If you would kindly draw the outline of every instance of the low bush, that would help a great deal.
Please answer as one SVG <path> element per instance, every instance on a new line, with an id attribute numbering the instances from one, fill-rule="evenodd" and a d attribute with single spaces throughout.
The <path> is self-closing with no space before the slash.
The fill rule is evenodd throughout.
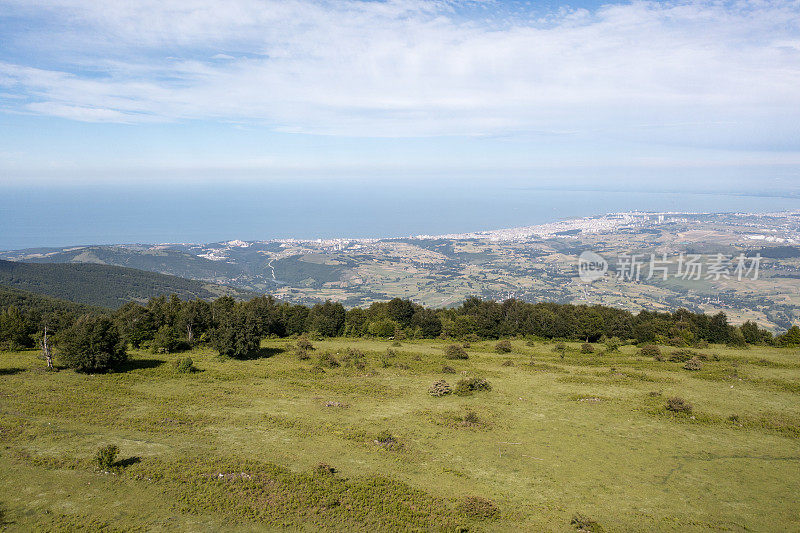
<path id="1" fill-rule="evenodd" d="M 329 352 L 325 352 L 320 354 L 317 360 L 317 366 L 324 368 L 336 368 L 340 366 L 339 361 Z"/>
<path id="2" fill-rule="evenodd" d="M 181 357 L 173 362 L 173 366 L 176 373 L 192 373 L 197 371 L 197 369 L 194 365 L 193 360 L 189 357 Z"/>
<path id="3" fill-rule="evenodd" d="M 495 351 L 498 353 L 509 353 L 512 351 L 513 347 L 509 340 L 499 340 L 495 345 Z"/>
<path id="4" fill-rule="evenodd" d="M 581 353 L 586 354 L 590 354 L 595 352 L 594 348 L 592 344 L 587 342 L 581 345 Z"/>
<path id="5" fill-rule="evenodd" d="M 500 509 L 490 500 L 481 497 L 471 496 L 463 499 L 458 505 L 457 510 L 461 513 L 473 519 L 495 519 L 500 517 Z"/>
<path id="6" fill-rule="evenodd" d="M 619 351 L 620 347 L 620 343 L 619 339 L 615 338 L 610 338 L 605 344 L 605 351 L 608 353 L 614 353 Z"/>
<path id="7" fill-rule="evenodd" d="M 479 416 L 473 410 L 467 410 L 461 418 L 461 424 L 467 426 L 472 426 L 477 425 L 481 423 Z"/>
<path id="8" fill-rule="evenodd" d="M 299 360 L 302 361 L 310 359 L 311 357 L 310 353 L 305 349 L 299 348 L 298 347 L 295 351 Z"/>
<path id="9" fill-rule="evenodd" d="M 566 349 L 567 348 L 565 343 L 562 342 L 556 343 L 553 348 L 553 352 L 559 352 L 563 353 Z"/>
<path id="10" fill-rule="evenodd" d="M 645 357 L 651 357 L 658 361 L 664 361 L 660 348 L 656 345 L 650 344 L 641 347 L 639 351 L 639 355 Z"/>
<path id="11" fill-rule="evenodd" d="M 453 360 L 463 360 L 468 359 L 468 355 L 465 349 L 461 346 L 453 344 L 445 347 L 444 352 L 445 358 Z"/>
<path id="12" fill-rule="evenodd" d="M 110 444 L 100 448 L 96 453 L 95 460 L 96 465 L 102 470 L 111 470 L 116 462 L 119 451 L 118 446 Z"/>
<path id="13" fill-rule="evenodd" d="M 313 468 L 312 474 L 318 476 L 332 476 L 336 473 L 336 469 L 332 466 L 325 463 L 319 463 Z"/>
<path id="14" fill-rule="evenodd" d="M 669 361 L 674 362 L 685 362 L 697 355 L 694 351 L 687 349 L 680 349 L 672 352 L 669 358 Z"/>
<path id="15" fill-rule="evenodd" d="M 392 342 L 391 346 L 396 347 L 401 347 L 402 345 L 402 343 L 398 341 L 393 341 L 395 342 Z"/>
<path id="16" fill-rule="evenodd" d="M 366 358 L 364 353 L 360 350 L 356 348 L 348 347 L 344 356 L 342 360 L 346 366 L 350 367 L 354 367 L 360 370 L 364 370 L 366 367 Z"/>
<path id="17" fill-rule="evenodd" d="M 677 396 L 668 398 L 665 406 L 668 411 L 679 413 L 684 413 L 688 414 L 692 412 L 693 406 L 682 398 Z"/>
<path id="18" fill-rule="evenodd" d="M 383 430 L 377 437 L 374 441 L 377 445 L 390 450 L 398 449 L 403 446 L 389 430 Z"/>
<path id="19" fill-rule="evenodd" d="M 464 378 L 458 381 L 454 389 L 454 393 L 461 396 L 470 395 L 477 391 L 491 391 L 492 387 L 488 381 L 482 378 L 472 377 Z"/>
<path id="20" fill-rule="evenodd" d="M 683 366 L 684 369 L 692 371 L 697 371 L 702 370 L 703 364 L 699 358 L 695 356 L 688 360 Z"/>
<path id="21" fill-rule="evenodd" d="M 457 373 L 456 369 L 448 365 L 443 365 L 441 372 L 447 374 L 455 374 Z"/>
<path id="22" fill-rule="evenodd" d="M 580 532 L 593 533 L 598 533 L 603 531 L 602 527 L 594 520 L 580 514 L 575 514 L 569 523 L 572 525 Z"/>
<path id="23" fill-rule="evenodd" d="M 296 349 L 299 350 L 313 351 L 315 349 L 313 345 L 309 339 L 301 336 L 297 339 L 296 344 Z"/>
<path id="24" fill-rule="evenodd" d="M 437 380 L 428 388 L 428 392 L 431 396 L 440 397 L 451 393 L 452 390 L 449 384 L 444 380 Z"/>
<path id="25" fill-rule="evenodd" d="M 514 365 L 513 361 L 509 360 L 505 360 L 501 365 L 501 366 L 506 367 L 513 367 Z"/>

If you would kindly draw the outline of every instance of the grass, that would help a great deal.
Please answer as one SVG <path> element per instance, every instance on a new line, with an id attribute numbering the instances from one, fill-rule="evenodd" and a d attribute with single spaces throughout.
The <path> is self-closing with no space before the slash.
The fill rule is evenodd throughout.
<path id="1" fill-rule="evenodd" d="M 70 371 L 46 372 L 35 352 L 0 353 L 0 508 L 8 531 L 156 531 L 367 530 L 574 531 L 581 524 L 605 530 L 685 531 L 763 529 L 767 523 L 788 531 L 800 528 L 794 497 L 800 492 L 800 355 L 794 350 L 763 348 L 737 350 L 714 346 L 702 351 L 711 355 L 699 372 L 685 371 L 680 363 L 643 358 L 632 345 L 604 355 L 580 354 L 580 343 L 568 343 L 564 358 L 546 342 L 532 347 L 514 339 L 510 353 L 497 353 L 496 342 L 472 342 L 467 360 L 446 360 L 443 348 L 452 342 L 404 340 L 385 367 L 390 341 L 337 339 L 315 341 L 311 359 L 299 361 L 288 340 L 264 342 L 266 358 L 241 361 L 219 359 L 212 351 L 200 349 L 187 354 L 157 355 L 134 351 L 124 372 L 87 376 Z M 486 378 L 493 388 L 467 396 L 432 396 L 427 392 L 432 382 L 445 378 L 451 385 L 472 375 Z M 94 460 L 99 448 L 115 444 L 120 451 L 111 470 L 99 469 Z M 670 412 L 665 406 L 670 397 L 681 397 L 694 406 L 691 413 Z M 176 373 L 174 361 L 189 356 L 196 371 Z M 319 365 L 320 354 L 327 354 L 341 366 Z M 458 374 L 442 374 L 444 365 L 454 366 Z"/>

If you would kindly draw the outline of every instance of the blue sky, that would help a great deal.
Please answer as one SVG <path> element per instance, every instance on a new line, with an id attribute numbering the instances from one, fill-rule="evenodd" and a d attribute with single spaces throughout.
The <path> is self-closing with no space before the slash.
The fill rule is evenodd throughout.
<path id="1" fill-rule="evenodd" d="M 426 1 L 180 0 L 0 0 L 0 185 L 209 181 L 325 179 L 394 180 L 458 179 L 511 180 L 527 185 L 591 182 L 596 168 L 610 187 L 626 184 L 607 169 L 625 168 L 624 176 L 657 174 L 686 187 L 719 187 L 731 176 L 750 188 L 793 188 L 800 183 L 800 4 L 795 0 L 732 2 L 576 2 Z"/>

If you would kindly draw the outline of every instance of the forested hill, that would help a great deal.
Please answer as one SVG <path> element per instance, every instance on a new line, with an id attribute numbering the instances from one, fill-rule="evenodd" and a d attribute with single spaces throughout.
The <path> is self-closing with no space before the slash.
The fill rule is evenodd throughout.
<path id="1" fill-rule="evenodd" d="M 213 299 L 227 294 L 236 298 L 251 298 L 253 293 L 225 286 L 124 267 L 83 263 L 49 264 L 26 263 L 0 260 L 0 285 L 13 289 L 18 289 L 83 304 L 112 308 L 117 308 L 130 301 L 144 302 L 153 297 L 165 294 L 175 294 L 184 299 Z"/>
<path id="2" fill-rule="evenodd" d="M 66 312 L 78 315 L 85 314 L 95 314 L 109 311 L 102 307 L 78 303 L 30 292 L 24 290 L 0 286 L 0 310 L 5 310 L 12 306 L 23 312 L 33 311 L 41 313 L 49 313 L 54 312 L 61 313 Z"/>

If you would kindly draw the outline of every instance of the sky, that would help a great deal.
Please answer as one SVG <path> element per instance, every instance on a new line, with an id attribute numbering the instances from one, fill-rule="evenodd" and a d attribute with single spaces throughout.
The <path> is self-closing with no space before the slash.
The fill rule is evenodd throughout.
<path id="1" fill-rule="evenodd" d="M 367 183 L 478 180 L 527 186 L 590 185 L 704 189 L 800 190 L 800 0 L 646 2 L 453 0 L 324 1 L 288 0 L 0 0 L 0 189 L 51 185 L 173 183 L 302 180 L 359 180 Z"/>

